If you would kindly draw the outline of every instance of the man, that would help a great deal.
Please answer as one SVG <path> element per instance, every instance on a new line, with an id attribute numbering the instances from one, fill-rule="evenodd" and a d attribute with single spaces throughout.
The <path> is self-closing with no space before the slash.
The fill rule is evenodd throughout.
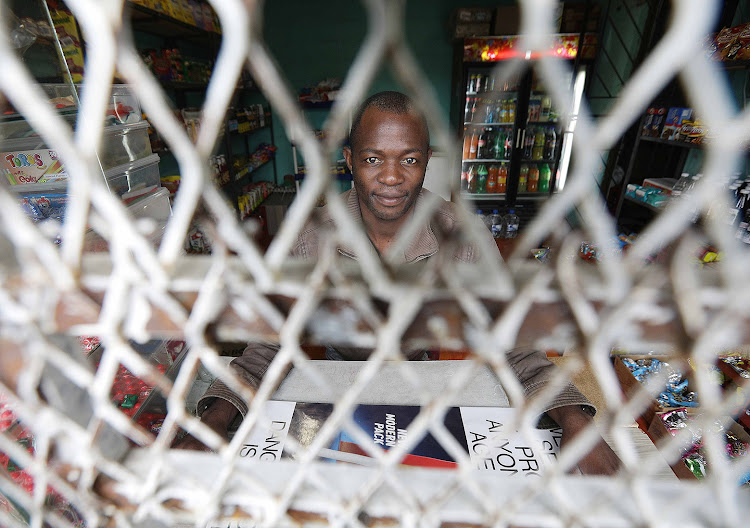
<path id="1" fill-rule="evenodd" d="M 400 230 L 410 219 L 428 191 L 422 189 L 427 164 L 432 154 L 427 123 L 408 97 L 398 92 L 381 92 L 366 100 L 354 117 L 348 147 L 344 147 L 344 156 L 353 176 L 354 189 L 346 192 L 343 197 L 353 221 L 361 222 L 372 244 L 381 256 L 386 253 Z M 431 220 L 421 227 L 402 255 L 404 262 L 414 263 L 439 256 L 472 263 L 479 258 L 475 247 L 465 243 L 440 245 L 442 240 L 461 231 L 454 204 L 443 201 Z M 198 411 L 202 421 L 222 436 L 226 437 L 228 427 L 240 412 L 244 417 L 248 404 L 217 380 L 198 403 Z M 558 396 L 546 411 L 547 416 L 559 424 L 563 432 L 562 447 L 589 424 L 595 411 L 588 401 L 570 384 Z M 542 353 L 528 349 L 517 349 L 508 353 L 508 358 L 528 397 L 542 390 L 554 367 Z M 256 390 L 262 377 L 277 351 L 277 345 L 250 344 L 241 357 L 232 361 L 232 368 Z M 311 259 L 317 258 L 321 239 L 331 232 L 333 222 L 324 208 L 316 220 L 304 228 L 293 251 L 294 256 Z M 583 473 L 608 474 L 616 471 L 620 460 L 602 440 L 578 465 Z M 326 356 L 330 359 L 365 360 L 371 351 L 359 349 L 328 348 Z M 205 449 L 204 445 L 191 437 L 187 437 L 176 446 L 182 448 Z M 354 251 L 341 244 L 337 249 L 342 257 L 357 259 Z M 424 351 L 406 352 L 410 360 L 422 359 Z M 487 235 L 487 244 L 500 256 L 492 239 Z M 440 254 L 447 249 L 451 254 Z"/>

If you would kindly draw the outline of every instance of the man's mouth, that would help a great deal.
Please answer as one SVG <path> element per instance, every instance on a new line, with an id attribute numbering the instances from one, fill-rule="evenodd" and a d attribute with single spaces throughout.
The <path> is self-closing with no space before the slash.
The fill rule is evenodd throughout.
<path id="1" fill-rule="evenodd" d="M 403 194 L 398 195 L 382 194 L 375 194 L 374 196 L 377 201 L 383 205 L 387 207 L 392 207 L 396 206 L 400 204 L 405 200 L 407 195 Z"/>

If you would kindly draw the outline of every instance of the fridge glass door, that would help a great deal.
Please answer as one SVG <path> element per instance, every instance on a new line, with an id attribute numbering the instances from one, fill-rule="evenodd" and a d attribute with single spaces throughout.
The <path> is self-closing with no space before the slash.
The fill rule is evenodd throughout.
<path id="1" fill-rule="evenodd" d="M 507 193 L 509 176 L 512 170 L 511 161 L 516 133 L 516 116 L 518 105 L 519 80 L 515 79 L 496 87 L 490 67 L 474 68 L 469 67 L 467 73 L 463 118 L 463 142 L 461 190 L 465 197 L 472 198 L 482 195 L 501 197 Z"/>

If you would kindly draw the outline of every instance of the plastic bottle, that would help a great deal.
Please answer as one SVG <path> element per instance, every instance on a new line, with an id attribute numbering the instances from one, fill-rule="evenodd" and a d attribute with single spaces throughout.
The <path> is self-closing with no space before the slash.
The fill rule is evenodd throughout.
<path id="1" fill-rule="evenodd" d="M 479 136 L 475 127 L 472 131 L 472 134 L 470 144 L 470 150 L 468 159 L 476 159 L 477 155 L 477 151 Z"/>
<path id="2" fill-rule="evenodd" d="M 503 191 L 499 191 L 498 186 L 499 181 L 498 178 L 498 167 L 495 163 L 489 166 L 488 173 L 487 186 L 486 190 L 488 194 L 493 194 L 499 192 L 505 192 Z"/>
<path id="3" fill-rule="evenodd" d="M 529 168 L 527 164 L 522 164 L 520 168 L 519 177 L 518 191 L 519 193 L 523 192 L 527 192 L 528 178 Z"/>
<path id="4" fill-rule="evenodd" d="M 460 190 L 460 191 L 465 192 L 469 191 L 468 190 L 469 170 L 467 166 L 469 164 L 463 164 L 463 169 L 461 173 Z"/>
<path id="5" fill-rule="evenodd" d="M 532 151 L 532 156 L 531 156 L 533 160 L 542 160 L 544 152 L 545 136 L 544 130 L 542 127 L 538 127 L 534 136 L 534 141 Z"/>
<path id="6" fill-rule="evenodd" d="M 486 154 L 485 149 L 486 151 L 487 129 L 483 128 L 478 138 L 476 157 L 479 159 L 484 159 Z"/>
<path id="7" fill-rule="evenodd" d="M 462 159 L 467 160 L 465 159 L 470 159 L 471 143 L 471 139 L 472 135 L 469 133 L 468 128 L 464 128 L 464 133 L 463 148 L 462 155 Z"/>
<path id="8" fill-rule="evenodd" d="M 554 159 L 555 152 L 556 146 L 556 133 L 554 127 L 548 127 L 545 137 L 544 158 L 550 160 Z"/>
<path id="9" fill-rule="evenodd" d="M 478 194 L 482 194 L 486 193 L 486 189 L 488 174 L 487 167 L 482 163 L 477 169 L 477 187 L 476 191 Z"/>
<path id="10" fill-rule="evenodd" d="M 505 228 L 503 218 L 499 213 L 497 209 L 495 209 L 490 217 L 491 221 L 491 231 L 494 238 L 505 238 Z"/>
<path id="11" fill-rule="evenodd" d="M 510 209 L 509 212 L 505 216 L 503 220 L 505 235 L 506 238 L 517 238 L 518 232 L 520 225 L 520 219 L 515 213 L 514 209 Z"/>
<path id="12" fill-rule="evenodd" d="M 483 210 L 479 209 L 476 212 L 477 216 L 484 225 L 489 229 L 491 229 L 490 220 L 490 216 L 489 214 L 485 214 L 484 215 Z"/>
<path id="13" fill-rule="evenodd" d="M 546 164 L 542 164 L 539 170 L 539 179 L 538 188 L 539 192 L 545 193 L 549 193 L 549 188 L 551 176 L 550 166 Z"/>
<path id="14" fill-rule="evenodd" d="M 497 177 L 497 184 L 496 193 L 506 193 L 507 187 L 507 177 L 508 173 L 507 170 L 507 166 L 504 161 L 500 166 Z"/>
<path id="15" fill-rule="evenodd" d="M 507 135 L 506 133 L 505 139 L 504 152 L 503 159 L 510 159 L 512 155 L 512 150 L 513 146 L 512 141 L 512 129 L 509 129 Z"/>
<path id="16" fill-rule="evenodd" d="M 477 179 L 478 181 L 476 165 L 470 164 L 468 172 L 468 193 L 477 193 Z"/>
<path id="17" fill-rule="evenodd" d="M 514 100 L 509 100 L 508 121 L 511 122 L 515 122 L 516 112 L 516 101 Z"/>
<path id="18" fill-rule="evenodd" d="M 526 135 L 524 143 L 524 148 L 523 157 L 526 159 L 531 159 L 533 150 L 535 129 L 530 126 L 526 131 Z"/>
<path id="19" fill-rule="evenodd" d="M 527 191 L 534 193 L 538 191 L 539 175 L 539 170 L 535 165 L 531 165 L 528 172 L 528 178 Z"/>
<path id="20" fill-rule="evenodd" d="M 548 121 L 550 116 L 551 108 L 551 98 L 548 96 L 544 96 L 541 101 L 540 114 L 540 121 Z"/>
<path id="21" fill-rule="evenodd" d="M 497 133 L 495 137 L 495 141 L 493 147 L 493 159 L 503 159 L 504 154 L 505 150 L 505 138 L 506 134 L 504 129 L 500 128 Z"/>
<path id="22" fill-rule="evenodd" d="M 685 192 L 691 180 L 690 176 L 687 172 L 683 172 L 680 177 L 674 185 L 670 193 L 674 196 L 678 196 Z"/>

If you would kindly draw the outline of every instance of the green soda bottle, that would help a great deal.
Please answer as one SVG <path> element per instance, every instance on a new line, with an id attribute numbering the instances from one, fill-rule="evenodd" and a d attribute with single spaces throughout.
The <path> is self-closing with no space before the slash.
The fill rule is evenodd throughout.
<path id="1" fill-rule="evenodd" d="M 477 188 L 476 192 L 479 194 L 483 194 L 486 193 L 486 189 L 488 176 L 488 171 L 485 165 L 483 164 L 478 167 L 477 172 L 478 179 L 477 184 Z"/>
<path id="2" fill-rule="evenodd" d="M 545 193 L 549 192 L 550 181 L 551 177 L 551 172 L 548 164 L 542 164 L 540 168 L 539 175 L 539 192 Z"/>

